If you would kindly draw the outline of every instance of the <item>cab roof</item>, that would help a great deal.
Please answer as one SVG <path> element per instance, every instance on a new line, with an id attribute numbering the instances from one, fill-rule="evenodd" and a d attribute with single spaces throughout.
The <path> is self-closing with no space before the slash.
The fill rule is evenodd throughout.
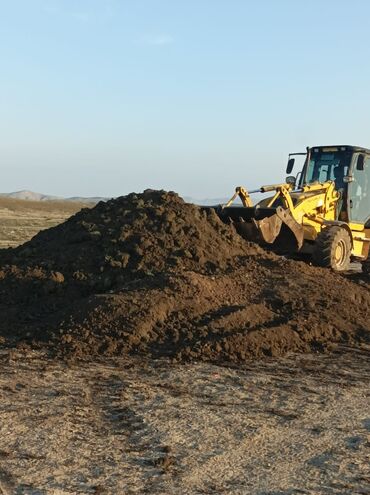
<path id="1" fill-rule="evenodd" d="M 325 145 L 327 146 L 313 146 L 309 149 L 313 150 L 317 148 L 321 150 L 334 151 L 342 151 L 349 150 L 353 152 L 358 152 L 363 153 L 370 154 L 370 149 L 362 147 L 350 145 L 329 145 L 331 146 Z"/>

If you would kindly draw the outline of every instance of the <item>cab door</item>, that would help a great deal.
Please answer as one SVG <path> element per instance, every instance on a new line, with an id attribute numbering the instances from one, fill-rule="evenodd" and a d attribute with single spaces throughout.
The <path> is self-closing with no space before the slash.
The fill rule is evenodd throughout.
<path id="1" fill-rule="evenodd" d="M 365 224 L 370 220 L 370 155 L 363 155 L 359 154 L 353 168 L 352 175 L 353 179 L 349 185 L 349 216 L 351 222 Z"/>

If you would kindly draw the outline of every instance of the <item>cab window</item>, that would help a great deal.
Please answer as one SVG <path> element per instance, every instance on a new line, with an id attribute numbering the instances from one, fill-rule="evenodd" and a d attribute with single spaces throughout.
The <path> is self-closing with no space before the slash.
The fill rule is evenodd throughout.
<path id="1" fill-rule="evenodd" d="M 363 170 L 360 170 L 355 164 L 353 171 L 353 180 L 350 185 L 350 217 L 353 222 L 365 223 L 370 217 L 370 157 L 368 154 L 365 158 L 364 163 Z"/>
<path id="2" fill-rule="evenodd" d="M 349 166 L 351 155 L 347 150 L 343 150 L 330 152 L 319 149 L 313 149 L 311 153 L 310 160 L 306 170 L 305 183 L 308 184 L 318 182 L 323 183 L 330 180 L 336 182 L 337 188 L 343 188 L 343 177 L 348 174 Z"/>

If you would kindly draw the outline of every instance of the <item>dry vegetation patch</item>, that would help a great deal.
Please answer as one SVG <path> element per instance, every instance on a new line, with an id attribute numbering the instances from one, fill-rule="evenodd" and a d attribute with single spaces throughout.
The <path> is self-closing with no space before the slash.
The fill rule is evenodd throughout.
<path id="1" fill-rule="evenodd" d="M 0 197 L 0 248 L 14 247 L 30 239 L 40 231 L 54 226 L 63 221 L 86 205 L 79 203 L 60 201 L 29 201 Z"/>

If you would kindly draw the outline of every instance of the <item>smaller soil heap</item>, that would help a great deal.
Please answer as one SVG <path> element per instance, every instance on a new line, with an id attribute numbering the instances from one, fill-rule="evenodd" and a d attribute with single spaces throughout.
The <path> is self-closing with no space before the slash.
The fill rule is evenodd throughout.
<path id="1" fill-rule="evenodd" d="M 222 224 L 213 210 L 204 210 L 194 205 L 185 203 L 177 194 L 170 192 L 148 190 L 141 194 L 132 194 L 106 202 L 101 202 L 91 209 L 84 209 L 61 225 L 41 232 L 29 242 L 9 253 L 8 261 L 19 266 L 44 268 L 48 270 L 61 273 L 65 279 L 89 280 L 91 287 L 104 281 L 106 289 L 118 280 L 119 283 L 169 271 L 190 270 L 206 273 L 222 270 L 234 265 L 236 256 L 245 255 L 247 246 L 232 229 Z M 248 249 L 258 251 L 257 247 L 249 243 Z"/>

